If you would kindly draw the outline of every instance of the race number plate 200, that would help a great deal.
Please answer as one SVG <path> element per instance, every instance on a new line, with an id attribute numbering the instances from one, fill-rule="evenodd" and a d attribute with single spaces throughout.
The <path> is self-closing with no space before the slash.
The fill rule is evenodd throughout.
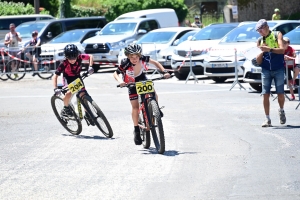
<path id="1" fill-rule="evenodd" d="M 68 85 L 68 87 L 72 94 L 76 93 L 77 92 L 83 88 L 84 86 L 80 79 L 81 78 L 77 78 L 77 79 L 73 81 L 73 82 Z"/>
<path id="2" fill-rule="evenodd" d="M 141 94 L 145 94 L 149 93 L 154 92 L 153 82 L 151 81 L 145 81 L 141 82 L 136 82 L 136 90 L 139 95 Z"/>

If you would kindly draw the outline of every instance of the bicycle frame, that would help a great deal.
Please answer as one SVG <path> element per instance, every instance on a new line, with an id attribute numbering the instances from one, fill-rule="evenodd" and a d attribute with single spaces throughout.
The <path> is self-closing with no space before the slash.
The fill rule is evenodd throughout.
<path id="1" fill-rule="evenodd" d="M 145 121 L 147 127 L 142 127 L 140 124 L 139 126 L 147 131 L 148 131 L 152 128 L 153 124 L 151 120 L 149 120 L 150 118 L 150 114 L 148 108 L 149 107 L 144 105 L 147 105 L 149 99 L 154 99 L 156 102 L 156 96 L 155 92 L 150 92 L 152 93 L 144 94 L 139 95 L 139 103 L 140 105 L 139 112 L 140 114 L 141 110 L 144 117 Z"/>

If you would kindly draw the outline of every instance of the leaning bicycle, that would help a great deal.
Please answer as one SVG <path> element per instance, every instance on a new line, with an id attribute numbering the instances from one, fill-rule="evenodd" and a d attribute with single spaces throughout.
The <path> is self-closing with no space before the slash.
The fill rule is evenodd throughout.
<path id="1" fill-rule="evenodd" d="M 150 133 L 151 131 L 152 138 L 157 151 L 159 154 L 163 154 L 165 151 L 165 139 L 163 125 L 162 121 L 159 107 L 156 98 L 156 94 L 154 88 L 153 81 L 163 79 L 163 77 L 151 79 L 144 81 L 132 83 L 128 83 L 125 87 L 135 87 L 138 95 L 139 107 L 139 119 L 138 124 L 140 131 L 143 146 L 146 150 L 150 147 L 151 143 L 151 138 Z M 118 84 L 117 87 L 121 87 Z"/>
<path id="2" fill-rule="evenodd" d="M 51 105 L 55 115 L 63 127 L 70 133 L 75 135 L 79 135 L 82 131 L 82 120 L 85 119 L 87 125 L 97 126 L 100 131 L 108 138 L 110 138 L 114 135 L 111 127 L 107 119 L 104 114 L 96 103 L 89 94 L 85 93 L 82 95 L 80 95 L 80 91 L 84 86 L 80 79 L 78 78 L 67 86 L 65 87 L 60 86 L 57 88 L 62 89 L 62 95 L 58 96 L 54 94 L 51 98 Z M 67 118 L 61 115 L 60 113 L 64 106 L 63 98 L 65 93 L 70 90 L 72 95 L 69 106 L 74 118 Z M 88 78 L 88 73 L 83 73 L 82 79 Z M 82 105 L 86 112 L 87 115 L 83 116 Z M 75 105 L 72 102 L 72 98 L 76 95 Z M 75 107 L 78 109 L 76 111 Z"/>
<path id="3" fill-rule="evenodd" d="M 11 60 L 5 65 L 6 73 L 7 77 L 12 80 L 17 81 L 21 80 L 26 74 L 26 72 L 35 72 L 33 65 L 33 63 L 29 62 L 25 62 L 21 60 Z M 53 76 L 53 72 L 49 71 L 53 68 L 54 64 L 49 61 L 51 60 L 47 59 L 39 59 L 38 66 L 38 71 L 36 71 L 37 75 L 42 79 L 49 79 Z"/>

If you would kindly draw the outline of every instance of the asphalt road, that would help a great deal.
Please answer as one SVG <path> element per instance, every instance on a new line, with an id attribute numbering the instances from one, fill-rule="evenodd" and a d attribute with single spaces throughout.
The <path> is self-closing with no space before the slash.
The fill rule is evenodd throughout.
<path id="1" fill-rule="evenodd" d="M 117 83 L 110 72 L 96 73 L 85 80 L 89 92 L 108 118 L 114 132 L 113 139 L 106 139 L 96 127 L 90 127 L 83 123 L 83 132 L 78 136 L 70 135 L 59 123 L 51 110 L 50 100 L 53 90 L 51 81 L 29 76 L 18 82 L 10 81 L 0 82 L 0 136 L 0 199 L 35 199 L 141 199 L 184 200 L 188 199 L 219 200 L 287 200 L 300 199 L 300 153 L 299 149 L 300 119 L 300 109 L 295 111 L 298 101 L 287 101 L 285 107 L 287 121 L 286 125 L 280 125 L 277 110 L 279 104 L 271 99 L 271 116 L 273 128 L 261 128 L 264 117 L 261 94 L 249 90 L 249 84 L 241 83 L 248 90 L 240 90 L 238 84 L 230 91 L 232 81 L 217 85 L 208 79 L 201 78 L 195 85 L 193 79 L 187 83 L 173 79 L 154 82 L 159 98 L 160 107 L 165 105 L 163 122 L 166 141 L 166 151 L 164 155 L 157 154 L 153 144 L 148 150 L 134 144 L 132 131 L 131 110 L 126 89 L 115 88 Z"/>

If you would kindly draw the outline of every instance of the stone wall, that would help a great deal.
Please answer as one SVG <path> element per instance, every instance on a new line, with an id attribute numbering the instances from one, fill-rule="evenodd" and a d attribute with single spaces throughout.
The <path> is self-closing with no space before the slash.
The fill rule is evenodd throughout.
<path id="1" fill-rule="evenodd" d="M 288 16 L 291 14 L 296 13 L 300 13 L 300 1 L 298 0 L 255 0 L 254 3 L 250 3 L 250 5 L 245 8 L 241 9 L 238 5 L 238 21 L 256 21 L 263 18 L 264 19 L 271 20 L 275 8 L 279 8 L 281 16 Z"/>

